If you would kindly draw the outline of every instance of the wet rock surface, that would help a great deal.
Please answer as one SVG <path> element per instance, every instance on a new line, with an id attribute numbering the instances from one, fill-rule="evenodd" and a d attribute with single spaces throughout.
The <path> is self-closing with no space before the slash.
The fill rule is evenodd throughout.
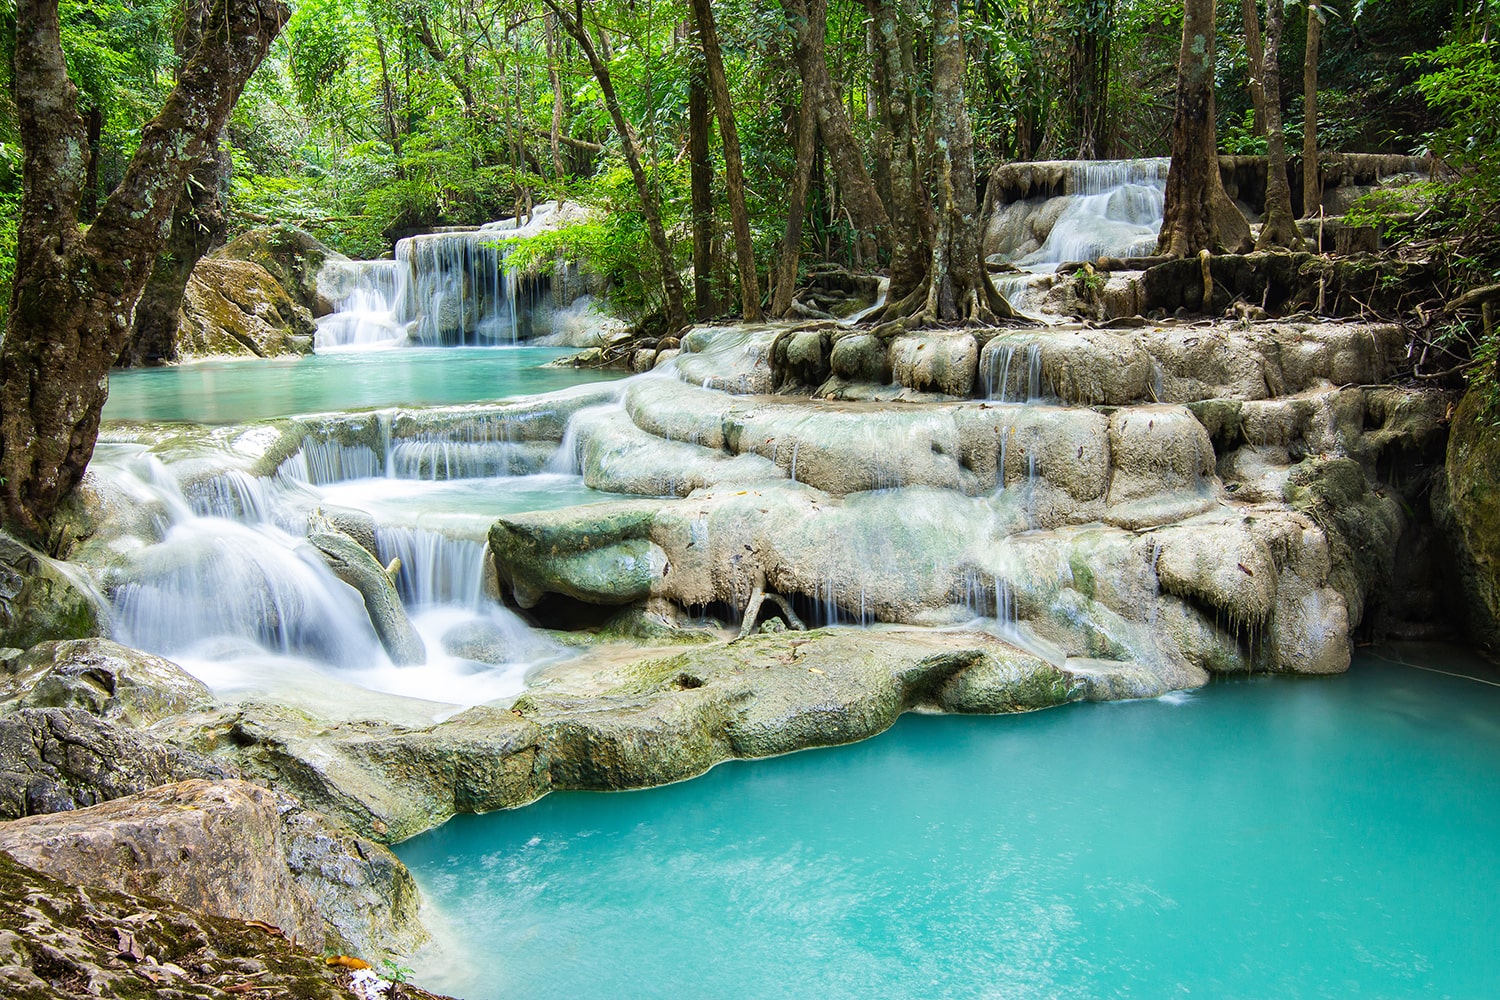
<path id="1" fill-rule="evenodd" d="M 0 820 L 82 808 L 188 778 L 226 778 L 234 775 L 233 767 L 134 730 L 113 726 L 78 708 L 32 709 L 19 710 L 0 718 Z"/>
<path id="2" fill-rule="evenodd" d="M 84 809 L 27 817 L 0 824 L 0 849 L 21 863 L 71 883 L 169 900 L 184 908 L 241 920 L 258 920 L 280 928 L 288 937 L 316 950 L 327 948 L 374 956 L 408 953 L 427 938 L 417 918 L 418 894 L 409 874 L 383 847 L 348 833 L 284 795 L 243 781 L 191 779 Z"/>
<path id="3" fill-rule="evenodd" d="M 214 703 L 210 689 L 173 662 L 104 639 L 94 638 L 40 643 L 25 652 L 8 669 L 0 673 L 0 712 L 4 711 L 8 700 L 17 708 L 78 708 L 102 719 L 131 727 L 145 727 L 168 716 L 202 709 Z"/>
<path id="4" fill-rule="evenodd" d="M 1081 701 L 1158 695 L 1205 682 L 1207 674 L 1183 663 L 1132 664 L 1100 657 L 1045 659 L 986 633 L 960 631 L 827 629 L 751 636 L 743 641 L 575 660 L 545 671 L 511 707 L 475 707 L 430 728 L 411 728 L 384 722 L 335 723 L 264 702 L 177 721 L 174 740 L 271 782 L 372 837 L 398 841 L 440 824 L 456 812 L 479 812 L 521 805 L 554 790 L 639 788 L 690 778 L 727 759 L 759 757 L 865 739 L 888 728 L 906 710 L 988 713 L 1026 711 Z"/>

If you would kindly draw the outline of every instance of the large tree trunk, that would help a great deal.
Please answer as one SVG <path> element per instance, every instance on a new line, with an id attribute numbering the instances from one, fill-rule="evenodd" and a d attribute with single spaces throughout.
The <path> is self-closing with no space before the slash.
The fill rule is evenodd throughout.
<path id="1" fill-rule="evenodd" d="M 932 251 L 932 223 L 929 199 L 920 182 L 922 176 L 919 146 L 923 135 L 918 123 L 910 69 L 912 44 L 910 32 L 901 30 L 895 3 L 890 0 L 865 0 L 877 42 L 877 54 L 875 79 L 882 120 L 882 134 L 887 142 L 891 262 L 888 301 L 900 301 L 925 284 Z"/>
<path id="2" fill-rule="evenodd" d="M 710 0 L 692 0 L 693 15 L 702 47 L 724 151 L 726 192 L 730 208 L 740 286 L 743 318 L 748 322 L 759 322 L 762 318 L 759 287 L 748 215 L 745 202 L 745 186 L 739 137 Z"/>
<path id="3" fill-rule="evenodd" d="M 889 239 L 889 218 L 868 171 L 845 110 L 832 83 L 825 56 L 826 0 L 782 0 L 794 32 L 794 52 L 803 85 L 804 101 L 811 101 L 817 116 L 819 132 L 859 238 L 886 247 Z"/>
<path id="4" fill-rule="evenodd" d="M 798 114 L 795 142 L 796 164 L 789 196 L 786 226 L 778 266 L 778 272 L 771 312 L 774 318 L 784 318 L 790 310 L 797 285 L 801 252 L 803 228 L 817 147 L 816 115 L 809 100 L 804 96 Z"/>
<path id="5" fill-rule="evenodd" d="M 86 232 L 75 225 L 87 155 L 86 132 L 60 43 L 57 0 L 18 0 L 16 6 L 15 95 L 24 156 L 24 185 L 9 325 L 0 346 L 0 502 L 7 525 L 45 542 L 51 516 L 80 479 L 93 452 L 110 367 L 129 339 L 135 305 L 167 236 L 172 214 L 186 179 L 222 129 L 245 84 L 290 14 L 282 0 L 217 0 L 205 36 L 158 115 L 146 125 L 125 176 Z"/>
<path id="6" fill-rule="evenodd" d="M 195 164 L 176 206 L 167 243 L 158 257 L 136 307 L 133 336 L 117 363 L 129 367 L 158 365 L 175 361 L 179 317 L 184 292 L 199 259 L 223 242 L 229 225 L 223 197 L 227 190 L 233 165 L 227 149 L 220 149 L 217 136 L 201 160 Z M 173 41 L 179 67 L 185 66 L 202 41 L 206 18 L 210 12 L 208 0 L 194 0 L 184 6 L 182 22 Z"/>
<path id="7" fill-rule="evenodd" d="M 1158 242 L 1157 254 L 1180 257 L 1197 255 L 1200 251 L 1237 251 L 1249 245 L 1249 227 L 1223 188 L 1217 157 L 1213 82 L 1214 60 L 1215 0 L 1186 0 L 1179 62 L 1171 157 L 1165 200 L 1165 215 Z"/>
<path id="8" fill-rule="evenodd" d="M 1284 0 L 1267 0 L 1267 19 L 1264 49 L 1260 74 L 1268 152 L 1264 223 L 1255 247 L 1262 250 L 1275 246 L 1303 250 L 1303 243 L 1292 209 L 1290 183 L 1288 179 L 1285 134 L 1282 126 L 1279 57 L 1279 48 L 1284 26 Z"/>
<path id="9" fill-rule="evenodd" d="M 1319 50 L 1322 24 L 1320 6 L 1315 0 L 1309 0 L 1308 7 L 1307 33 L 1304 66 L 1303 202 L 1303 217 L 1310 218 L 1319 215 L 1321 210 L 1322 192 L 1317 135 L 1318 111 L 1317 99 Z"/>
<path id="10" fill-rule="evenodd" d="M 692 236 L 694 315 L 699 321 L 707 320 L 718 314 L 718 308 L 713 291 L 713 250 L 714 228 L 713 185 L 714 166 L 711 154 L 710 139 L 712 112 L 708 90 L 706 67 L 701 60 L 695 59 L 689 70 L 688 108 L 689 114 L 688 153 L 689 157 Z"/>
<path id="11" fill-rule="evenodd" d="M 579 16 L 559 5 L 558 0 L 544 0 L 567 32 L 579 45 L 589 63 L 621 141 L 623 150 L 637 190 L 647 222 L 652 244 L 658 258 L 664 297 L 663 308 L 668 332 L 675 333 L 688 325 L 684 304 L 684 292 L 672 249 L 664 230 L 658 200 L 643 166 L 639 141 L 635 131 L 625 117 L 606 64 L 581 19 L 582 0 L 577 5 Z"/>
<path id="12" fill-rule="evenodd" d="M 937 175 L 937 210 L 926 281 L 899 300 L 890 300 L 877 318 L 902 321 L 907 326 L 960 322 L 992 323 L 998 318 L 1011 318 L 1017 315 L 990 280 L 981 253 L 979 210 L 974 162 L 972 129 L 967 113 L 964 90 L 965 53 L 956 0 L 936 0 L 933 7 L 932 110 L 933 165 Z"/>
<path id="13" fill-rule="evenodd" d="M 176 340 L 184 292 L 199 259 L 223 243 L 229 225 L 223 198 L 232 168 L 228 149 L 211 149 L 192 170 L 174 213 L 169 238 L 137 303 L 132 336 L 118 363 L 126 367 L 156 366 L 177 360 Z"/>

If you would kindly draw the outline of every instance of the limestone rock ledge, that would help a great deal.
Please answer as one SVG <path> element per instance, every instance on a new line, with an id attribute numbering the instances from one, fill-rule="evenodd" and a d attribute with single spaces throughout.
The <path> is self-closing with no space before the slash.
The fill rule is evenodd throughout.
<path id="1" fill-rule="evenodd" d="M 438 825 L 458 812 L 480 812 L 523 805 L 553 790 L 641 788 L 691 778 L 728 759 L 760 757 L 863 740 L 884 731 L 905 711 L 992 713 L 1028 711 L 1082 701 L 1154 696 L 1206 683 L 1207 673 L 1186 664 L 1147 664 L 1080 657 L 1051 661 L 986 633 L 889 628 L 835 629 L 752 636 L 741 642 L 621 655 L 617 649 L 550 668 L 510 708 L 478 706 L 429 728 L 411 728 L 375 720 L 333 724 L 288 707 L 260 702 L 177 720 L 173 740 L 268 781 L 376 839 L 399 841 Z"/>
<path id="2" fill-rule="evenodd" d="M 295 997 L 299 1000 L 345 1000 L 348 975 L 286 939 L 239 921 L 192 912 L 159 899 L 81 886 L 43 874 L 0 852 L 0 994 L 11 1000 L 50 1000 L 62 996 L 223 998 L 226 987 L 249 986 L 257 996 Z"/>

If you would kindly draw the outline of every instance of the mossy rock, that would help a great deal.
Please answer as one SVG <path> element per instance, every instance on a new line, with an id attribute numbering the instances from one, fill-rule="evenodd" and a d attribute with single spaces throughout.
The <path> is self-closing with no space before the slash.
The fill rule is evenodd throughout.
<path id="1" fill-rule="evenodd" d="M 50 559 L 6 534 L 0 532 L 0 645 L 26 649 L 42 641 L 85 638 L 107 634 L 107 613 L 101 602 L 68 575 L 67 564 Z"/>
<path id="2" fill-rule="evenodd" d="M 347 258 L 327 247 L 310 234 L 292 225 L 283 224 L 248 230 L 214 253 L 215 258 L 254 263 L 266 270 L 285 290 L 292 299 L 316 317 L 333 312 L 333 305 L 319 290 L 319 274 L 327 263 L 343 263 Z"/>
<path id="3" fill-rule="evenodd" d="M 195 269 L 185 291 L 178 332 L 178 357 L 212 356 L 267 357 L 310 353 L 316 328 L 309 310 L 294 300 L 272 274 L 257 263 L 225 258 L 204 258 Z"/>
<path id="4" fill-rule="evenodd" d="M 1472 391 L 1465 396 L 1453 416 L 1444 471 L 1437 479 L 1433 500 L 1434 519 L 1454 554 L 1465 603 L 1467 630 L 1472 640 L 1493 648 L 1500 643 L 1500 431 L 1486 417 L 1484 402 Z"/>

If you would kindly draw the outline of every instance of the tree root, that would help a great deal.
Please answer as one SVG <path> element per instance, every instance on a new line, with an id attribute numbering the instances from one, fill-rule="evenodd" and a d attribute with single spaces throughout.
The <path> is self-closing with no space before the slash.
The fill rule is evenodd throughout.
<path id="1" fill-rule="evenodd" d="M 758 573 L 756 582 L 744 613 L 739 633 L 731 643 L 740 641 L 753 633 L 759 613 L 765 601 L 769 600 L 778 606 L 790 626 L 797 631 L 807 631 L 807 626 L 792 609 L 789 601 L 781 595 L 764 590 L 764 573 Z"/>

